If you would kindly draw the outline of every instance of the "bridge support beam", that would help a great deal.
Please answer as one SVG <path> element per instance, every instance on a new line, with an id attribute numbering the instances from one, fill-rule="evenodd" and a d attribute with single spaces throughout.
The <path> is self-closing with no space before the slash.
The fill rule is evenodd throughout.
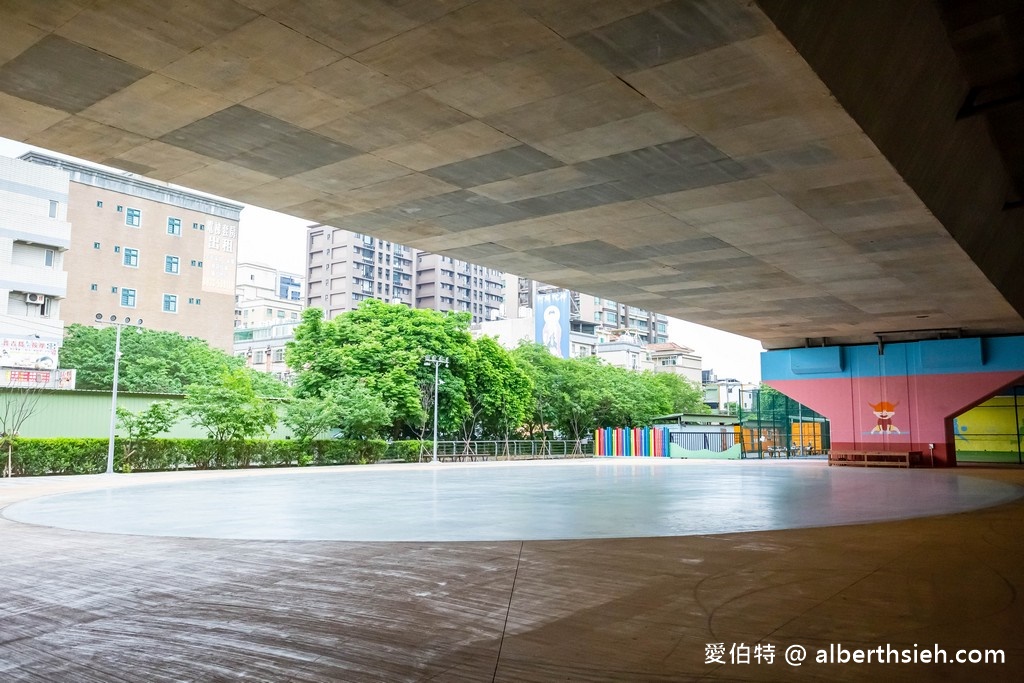
<path id="1" fill-rule="evenodd" d="M 831 423 L 832 450 L 921 451 L 924 465 L 954 466 L 956 462 L 952 418 L 1024 377 L 1024 336 L 1007 337 L 947 339 L 857 346 L 836 346 L 769 351 L 762 354 L 763 382 L 827 417 Z"/>

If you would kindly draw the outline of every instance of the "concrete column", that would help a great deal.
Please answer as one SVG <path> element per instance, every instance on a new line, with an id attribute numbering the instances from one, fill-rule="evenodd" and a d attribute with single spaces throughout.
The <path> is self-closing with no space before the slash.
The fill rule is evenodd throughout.
<path id="1" fill-rule="evenodd" d="M 951 466 L 956 464 L 952 418 L 1024 377 L 1024 336 L 919 341 L 876 345 L 790 349 L 762 353 L 762 381 L 829 418 L 831 425 L 832 450 L 921 451 L 924 465 Z"/>

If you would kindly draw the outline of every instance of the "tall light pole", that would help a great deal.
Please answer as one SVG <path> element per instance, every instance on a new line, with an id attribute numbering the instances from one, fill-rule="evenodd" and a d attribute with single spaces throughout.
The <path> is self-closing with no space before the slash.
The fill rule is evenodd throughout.
<path id="1" fill-rule="evenodd" d="M 143 322 L 141 318 L 134 322 L 131 318 L 126 316 L 119 320 L 116 315 L 109 316 L 109 320 L 104 320 L 102 313 L 96 313 L 95 318 L 97 323 L 110 324 L 115 327 L 115 347 L 113 371 L 112 396 L 110 415 L 106 474 L 113 474 L 114 448 L 118 385 L 119 379 L 119 360 L 121 355 L 120 348 L 121 332 L 123 327 L 135 325 L 141 326 Z"/>
<path id="2" fill-rule="evenodd" d="M 448 366 L 448 357 L 430 355 L 425 357 L 424 361 L 424 365 L 428 365 L 433 364 L 435 369 L 434 386 L 433 425 L 433 450 L 432 463 L 438 463 L 437 452 L 438 434 L 437 430 L 438 412 L 438 397 L 439 375 L 439 368 L 441 364 Z"/>

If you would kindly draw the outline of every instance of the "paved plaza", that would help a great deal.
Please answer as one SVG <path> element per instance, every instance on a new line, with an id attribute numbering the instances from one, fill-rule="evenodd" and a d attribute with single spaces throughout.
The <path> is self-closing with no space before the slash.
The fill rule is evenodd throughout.
<path id="1" fill-rule="evenodd" d="M 1021 593 L 1024 588 L 1024 502 L 1019 496 L 1024 470 L 975 468 L 936 471 L 840 470 L 818 463 L 583 462 L 572 463 L 381 466 L 278 471 L 202 472 L 18 479 L 0 482 L 0 681 L 354 681 L 1019 680 L 1024 668 Z M 785 664 L 781 654 L 792 644 L 814 651 L 836 643 L 855 648 L 1003 649 L 1005 664 Z M 336 527 L 352 540 L 306 540 L 276 516 L 293 509 L 329 515 L 315 533 Z M 707 663 L 708 646 L 776 646 L 775 662 Z M 623 520 L 628 533 L 614 534 L 579 521 L 578 515 Z M 372 541 L 351 536 L 362 526 L 369 538 L 403 526 L 418 540 Z M 532 488 L 541 514 L 529 515 L 512 491 Z M 462 520 L 441 500 L 476 488 L 480 494 L 460 500 Z M 564 534 L 596 537 L 543 541 L 558 531 L 549 517 L 559 513 Z M 518 517 L 527 520 L 520 539 L 503 540 Z M 447 526 L 460 529 L 458 538 L 493 537 L 470 541 L 435 536 Z M 350 504 L 322 504 L 331 487 Z M 634 510 L 625 503 L 631 495 L 650 498 Z M 641 532 L 642 511 L 658 522 Z M 382 508 L 371 504 L 389 481 Z M 700 518 L 696 502 L 717 513 Z M 696 516 L 693 528 L 670 526 Z M 349 509 L 369 504 L 369 516 Z M 433 510 L 424 495 L 440 497 Z"/>

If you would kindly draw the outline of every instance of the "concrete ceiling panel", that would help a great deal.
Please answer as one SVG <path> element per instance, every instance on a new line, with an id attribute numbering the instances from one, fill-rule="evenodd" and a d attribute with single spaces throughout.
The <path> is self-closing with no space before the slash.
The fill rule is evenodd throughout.
<path id="1" fill-rule="evenodd" d="M 31 102 L 24 99 L 0 92 L 0 118 L 3 122 L 4 133 L 12 138 L 26 139 L 54 125 L 70 115 L 65 112 Z"/>
<path id="2" fill-rule="evenodd" d="M 420 23 L 416 18 L 404 14 L 401 7 L 391 7 L 385 2 L 364 3 L 338 2 L 334 0 L 294 0 L 274 3 L 264 10 L 266 15 L 343 54 L 350 55 L 373 46 L 416 27 Z"/>
<path id="3" fill-rule="evenodd" d="M 113 127 L 76 117 L 67 117 L 46 129 L 29 137 L 27 143 L 49 149 L 63 150 L 67 154 L 78 157 L 95 159 L 100 163 L 104 163 L 113 158 L 146 142 L 144 137 Z"/>
<path id="4" fill-rule="evenodd" d="M 442 82 L 429 88 L 428 92 L 439 100 L 476 117 L 483 118 L 536 102 L 577 90 L 608 80 L 610 74 L 587 56 L 570 45 L 560 43 L 493 66 Z M 515 88 L 507 88 L 509 82 L 517 83 Z"/>
<path id="5" fill-rule="evenodd" d="M 351 59 L 346 58 L 336 61 L 297 79 L 296 83 L 310 86 L 331 98 L 338 103 L 338 113 L 363 110 L 410 93 L 412 89 L 392 78 Z"/>
<path id="6" fill-rule="evenodd" d="M 646 69 L 690 56 L 757 35 L 771 25 L 736 0 L 676 0 L 633 15 L 572 38 L 571 42 L 616 74 L 625 74 Z"/>
<path id="7" fill-rule="evenodd" d="M 365 151 L 373 151 L 420 140 L 435 133 L 466 123 L 472 120 L 467 115 L 439 102 L 423 92 L 413 92 L 361 110 L 347 113 L 333 121 L 318 127 L 314 131 L 331 138 L 344 142 Z"/>
<path id="8" fill-rule="evenodd" d="M 662 112 L 646 112 L 638 115 L 550 138 L 536 144 L 537 148 L 566 163 L 576 163 L 693 137 L 693 133 L 674 118 Z"/>
<path id="9" fill-rule="evenodd" d="M 480 0 L 343 0 L 152 0 L 55 3 L 0 3 L 0 134 L 165 180 L 496 267 L 761 338 L 770 347 L 802 344 L 805 337 L 869 342 L 875 330 L 942 324 L 983 332 L 1024 332 L 1019 219 L 1002 207 L 1013 179 L 1000 164 L 999 144 L 1013 162 L 1015 116 L 954 119 L 966 87 L 955 54 L 962 54 L 970 74 L 1003 73 L 1009 52 L 994 50 L 990 69 L 962 33 L 950 46 L 941 11 L 930 3 L 878 3 L 841 11 L 839 24 L 820 4 L 780 0 Z M 910 26 L 878 19 L 889 15 L 921 18 Z"/>
<path id="10" fill-rule="evenodd" d="M 374 155 L 416 171 L 423 171 L 503 150 L 520 145 L 518 141 L 478 121 L 471 121 L 464 124 L 454 126 L 426 136 L 412 143 L 376 150 Z"/>
<path id="11" fill-rule="evenodd" d="M 160 141 L 222 161 L 230 162 L 244 168 L 281 178 L 290 176 L 334 163 L 358 155 L 358 150 L 241 105 L 234 105 L 159 137 Z"/>
<path id="12" fill-rule="evenodd" d="M 426 174 L 464 188 L 473 187 L 563 166 L 561 162 L 527 145 L 518 145 L 513 147 L 427 170 Z"/>
<path id="13" fill-rule="evenodd" d="M 149 138 L 155 138 L 228 107 L 232 105 L 230 101 L 158 74 L 151 74 L 84 110 L 80 115 L 93 121 L 119 127 Z"/>
<path id="14" fill-rule="evenodd" d="M 568 190 L 600 184 L 609 181 L 607 177 L 587 173 L 576 167 L 567 166 L 530 174 L 507 180 L 482 185 L 472 188 L 473 192 L 501 202 L 508 203 L 528 198 L 542 196 Z"/>
<path id="15" fill-rule="evenodd" d="M 327 193 L 337 193 L 370 185 L 400 177 L 412 173 L 408 168 L 369 154 L 362 154 L 306 172 L 294 175 L 293 180 L 311 188 Z"/>
<path id="16" fill-rule="evenodd" d="M 89 3 L 56 29 L 57 34 L 105 53 L 140 66 L 154 72 L 257 18 L 258 14 L 231 0 L 209 0 L 200 4 L 184 0 L 145 0 L 141 2 L 119 2 L 115 0 L 108 0 L 98 3 Z"/>
<path id="17" fill-rule="evenodd" d="M 397 78 L 415 89 L 426 88 L 473 71 L 477 71 L 560 42 L 558 35 L 505 0 L 481 0 L 359 53 L 356 57 L 361 63 Z"/>
<path id="18" fill-rule="evenodd" d="M 77 113 L 128 86 L 147 75 L 148 71 L 95 50 L 54 35 L 47 35 L 20 54 L 0 66 L 0 91 L 28 101 L 70 113 Z"/>

